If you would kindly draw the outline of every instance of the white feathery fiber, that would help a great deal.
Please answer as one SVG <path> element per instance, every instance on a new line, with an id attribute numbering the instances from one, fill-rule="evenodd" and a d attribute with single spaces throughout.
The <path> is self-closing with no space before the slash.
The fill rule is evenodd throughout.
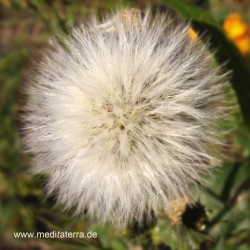
<path id="1" fill-rule="evenodd" d="M 188 35 L 188 25 L 175 21 L 163 14 L 158 13 L 153 15 L 148 11 L 143 18 L 138 10 L 130 17 L 124 19 L 123 14 L 111 15 L 101 24 L 94 19 L 88 23 L 72 29 L 72 33 L 62 43 L 54 42 L 53 49 L 48 52 L 34 72 L 25 90 L 27 94 L 27 102 L 23 109 L 24 129 L 24 142 L 28 150 L 32 154 L 34 172 L 46 174 L 48 178 L 47 192 L 56 196 L 58 201 L 67 209 L 75 208 L 76 214 L 84 213 L 100 222 L 112 221 L 118 224 L 125 224 L 136 220 L 140 222 L 146 217 L 150 220 L 152 214 L 162 209 L 169 209 L 172 200 L 184 198 L 187 202 L 191 201 L 193 187 L 203 182 L 203 176 L 218 164 L 213 151 L 218 142 L 215 134 L 216 122 L 220 118 L 223 87 L 227 80 L 226 74 L 222 73 L 220 67 L 215 65 L 206 45 L 199 41 L 192 40 Z"/>

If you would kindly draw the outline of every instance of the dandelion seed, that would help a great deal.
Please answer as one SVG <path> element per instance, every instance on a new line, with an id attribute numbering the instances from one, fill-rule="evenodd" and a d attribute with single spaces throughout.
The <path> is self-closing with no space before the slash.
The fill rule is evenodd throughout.
<path id="1" fill-rule="evenodd" d="M 53 48 L 42 61 L 30 80 L 29 85 L 25 90 L 28 94 L 27 103 L 24 108 L 24 141 L 28 150 L 33 156 L 34 173 L 43 173 L 48 176 L 47 191 L 57 197 L 58 202 L 63 204 L 66 209 L 75 208 L 76 214 L 86 213 L 90 217 L 102 222 L 111 221 L 122 224 L 135 220 L 139 222 L 162 209 L 166 211 L 171 208 L 171 201 L 181 199 L 191 203 L 192 190 L 196 183 L 203 183 L 203 176 L 218 164 L 218 160 L 213 155 L 214 148 L 218 143 L 215 136 L 215 125 L 221 114 L 222 89 L 227 79 L 218 66 L 213 66 L 206 46 L 199 41 L 192 41 L 188 35 L 188 25 L 174 22 L 164 14 L 157 14 L 153 16 L 148 12 L 142 17 L 139 11 L 133 11 L 133 18 L 126 18 L 121 14 L 109 17 L 101 25 L 94 19 L 89 23 L 73 29 L 71 35 L 64 41 L 65 47 L 56 42 Z"/>

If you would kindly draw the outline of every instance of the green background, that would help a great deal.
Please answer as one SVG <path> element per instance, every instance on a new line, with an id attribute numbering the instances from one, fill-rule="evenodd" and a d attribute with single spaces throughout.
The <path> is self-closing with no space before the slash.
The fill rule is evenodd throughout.
<path id="1" fill-rule="evenodd" d="M 246 250 L 250 248 L 250 171 L 249 167 L 250 145 L 249 133 L 250 117 L 250 59 L 249 55 L 243 57 L 231 41 L 227 39 L 222 28 L 222 22 L 231 12 L 239 12 L 249 25 L 250 15 L 250 4 L 248 0 L 233 0 L 187 1 L 173 0 L 151 1 L 79 1 L 65 1 L 26 0 L 22 1 L 0 0 L 0 250 L 9 249 L 111 249 L 119 250 L 128 249 L 134 250 L 149 249 L 192 249 L 196 250 L 207 249 Z M 235 107 L 230 114 L 229 118 L 221 125 L 224 130 L 229 131 L 221 140 L 224 144 L 224 155 L 222 159 L 222 166 L 209 177 L 209 187 L 198 194 L 197 199 L 199 206 L 187 209 L 184 214 L 191 220 L 184 220 L 181 224 L 173 226 L 165 214 L 160 214 L 152 225 L 145 225 L 140 228 L 136 225 L 130 225 L 124 229 L 117 229 L 110 224 L 101 226 L 90 221 L 86 218 L 74 218 L 71 213 L 64 213 L 62 207 L 55 207 L 55 200 L 51 198 L 45 198 L 43 187 L 45 180 L 41 177 L 34 177 L 29 174 L 30 164 L 29 158 L 22 152 L 20 139 L 18 131 L 20 124 L 18 113 L 20 102 L 19 90 L 23 87 L 35 60 L 39 60 L 41 53 L 48 44 L 48 39 L 54 35 L 61 37 L 74 25 L 78 24 L 94 13 L 100 18 L 106 11 L 115 10 L 121 7 L 137 7 L 143 10 L 148 7 L 155 8 L 162 8 L 166 7 L 172 10 L 185 21 L 191 21 L 193 28 L 199 32 L 208 34 L 212 49 L 217 51 L 216 57 L 217 63 L 221 64 L 227 61 L 227 67 L 233 72 L 231 84 L 226 94 L 229 104 Z M 96 239 L 14 239 L 13 232 L 49 232 L 54 230 L 83 232 L 94 231 L 99 235 Z"/>

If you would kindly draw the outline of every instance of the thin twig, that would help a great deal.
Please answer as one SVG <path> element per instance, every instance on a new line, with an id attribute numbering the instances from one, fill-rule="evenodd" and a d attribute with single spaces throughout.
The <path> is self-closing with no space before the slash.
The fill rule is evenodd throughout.
<path id="1" fill-rule="evenodd" d="M 238 198 L 242 193 L 243 192 L 250 189 L 250 179 L 247 179 L 238 187 L 234 194 L 226 203 L 222 210 L 211 220 L 207 226 L 207 230 L 211 229 L 215 224 L 219 221 L 233 208 L 236 203 Z"/>

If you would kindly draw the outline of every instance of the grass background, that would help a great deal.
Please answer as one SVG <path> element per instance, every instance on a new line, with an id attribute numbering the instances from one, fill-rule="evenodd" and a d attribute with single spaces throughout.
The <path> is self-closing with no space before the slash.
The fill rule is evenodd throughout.
<path id="1" fill-rule="evenodd" d="M 163 6 L 168 1 L 133 1 L 125 0 L 113 1 L 81 0 L 77 1 L 63 0 L 48 1 L 44 0 L 0 0 L 0 250 L 7 249 L 11 250 L 20 249 L 113 249 L 117 250 L 130 249 L 138 250 L 145 249 L 192 249 L 196 250 L 203 249 L 248 250 L 250 246 L 250 174 L 249 164 L 250 148 L 249 129 L 243 120 L 234 90 L 230 88 L 228 101 L 237 105 L 231 117 L 222 126 L 231 131 L 224 137 L 225 149 L 225 155 L 221 168 L 215 172 L 211 179 L 209 188 L 198 195 L 197 200 L 199 206 L 185 210 L 182 223 L 173 226 L 165 213 L 160 214 L 155 224 L 141 228 L 136 225 L 132 225 L 125 229 L 118 230 L 109 224 L 102 226 L 89 222 L 87 218 L 75 218 L 69 213 L 64 213 L 62 208 L 54 206 L 55 202 L 53 198 L 45 199 L 45 195 L 42 187 L 44 182 L 42 177 L 33 178 L 27 171 L 31 168 L 29 159 L 21 153 L 21 143 L 18 134 L 19 123 L 17 118 L 19 101 L 18 89 L 22 87 L 31 66 L 33 58 L 39 58 L 39 53 L 47 46 L 48 40 L 54 35 L 63 36 L 66 30 L 93 14 L 100 17 L 106 11 L 114 10 L 119 7 L 137 7 L 143 10 L 149 6 Z M 209 0 L 189 0 L 187 5 L 200 7 L 204 12 L 211 14 L 220 25 L 230 12 L 238 12 L 250 25 L 250 2 L 246 0 Z M 32 232 L 49 232 L 54 230 L 87 232 L 94 231 L 98 234 L 97 239 L 14 239 L 13 232 L 17 231 Z M 246 68 L 250 69 L 250 60 L 248 55 L 242 58 Z"/>

